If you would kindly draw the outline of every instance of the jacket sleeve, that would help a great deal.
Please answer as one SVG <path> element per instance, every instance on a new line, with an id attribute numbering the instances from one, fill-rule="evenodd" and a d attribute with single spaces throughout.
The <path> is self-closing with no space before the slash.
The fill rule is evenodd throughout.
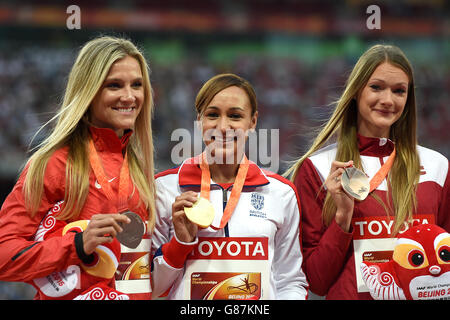
<path id="1" fill-rule="evenodd" d="M 286 204 L 284 210 L 285 214 L 283 223 L 276 233 L 273 264 L 274 277 L 277 289 L 277 294 L 276 299 L 291 300 L 306 300 L 308 292 L 308 283 L 302 269 L 302 256 L 300 240 L 300 208 L 298 199 L 293 185 L 290 184 L 280 203 Z"/>
<path id="2" fill-rule="evenodd" d="M 77 255 L 74 242 L 75 234 L 71 233 L 61 237 L 55 237 L 39 242 L 34 241 L 34 236 L 42 219 L 55 203 L 63 198 L 63 194 L 59 195 L 55 187 L 59 182 L 52 179 L 44 179 L 44 195 L 39 209 L 35 216 L 31 217 L 25 206 L 25 202 L 23 194 L 23 184 L 26 172 L 26 169 L 21 175 L 18 181 L 12 191 L 5 200 L 0 211 L 0 280 L 9 281 L 21 281 L 25 282 L 51 274 L 53 272 L 62 270 L 73 264 L 79 264 L 80 260 Z"/>
<path id="3" fill-rule="evenodd" d="M 172 190 L 168 190 L 157 178 L 156 183 L 156 203 L 155 203 L 157 215 L 156 216 L 155 228 L 152 237 L 152 261 L 151 265 L 152 281 L 152 297 L 157 298 L 165 295 L 171 288 L 177 278 L 183 274 L 185 261 L 188 255 L 194 248 L 198 241 L 198 239 L 191 243 L 185 243 L 178 240 L 174 232 L 172 221 L 172 204 L 175 198 Z"/>
<path id="4" fill-rule="evenodd" d="M 302 245 L 304 257 L 303 269 L 306 274 L 310 287 L 311 291 L 321 296 L 325 295 L 337 279 L 344 265 L 352 238 L 352 234 L 344 232 L 333 219 L 328 227 L 324 226 L 322 218 L 322 209 L 326 193 L 325 189 L 321 188 L 323 183 L 314 166 L 310 159 L 306 159 L 300 167 L 294 183 L 298 191 L 300 199 L 302 214 Z"/>

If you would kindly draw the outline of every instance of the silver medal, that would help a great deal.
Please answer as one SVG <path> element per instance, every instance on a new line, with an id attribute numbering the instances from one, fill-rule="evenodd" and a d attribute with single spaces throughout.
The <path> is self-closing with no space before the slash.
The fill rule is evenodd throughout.
<path id="1" fill-rule="evenodd" d="M 341 180 L 341 184 L 345 192 L 352 197 L 359 201 L 363 200 L 367 197 L 369 193 L 370 185 L 369 179 L 366 174 L 362 171 L 354 167 L 345 168 L 345 171 L 342 175 Z"/>

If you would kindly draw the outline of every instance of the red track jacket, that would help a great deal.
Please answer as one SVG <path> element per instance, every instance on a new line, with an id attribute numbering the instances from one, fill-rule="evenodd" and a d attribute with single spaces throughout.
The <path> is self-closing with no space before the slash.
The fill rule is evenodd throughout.
<path id="1" fill-rule="evenodd" d="M 334 219 L 328 227 L 324 226 L 322 218 L 322 208 L 326 193 L 324 188 L 317 194 L 330 171 L 331 163 L 335 158 L 336 144 L 324 148 L 305 160 L 298 172 L 295 183 L 299 193 L 302 213 L 302 222 L 303 230 L 302 245 L 304 256 L 304 263 L 303 268 L 310 286 L 311 291 L 319 295 L 326 295 L 328 299 L 371 299 L 369 292 L 358 292 L 356 277 L 354 243 L 360 244 L 365 240 L 370 240 L 391 237 L 392 226 L 385 221 L 386 216 L 385 209 L 371 196 L 360 202 L 355 201 L 355 205 L 352 223 L 352 230 L 348 233 L 344 232 L 337 224 Z M 418 208 L 414 216 L 420 219 L 434 219 L 434 223 L 450 232 L 450 185 L 449 162 L 445 157 L 435 151 L 418 146 L 418 151 L 420 159 L 421 172 L 417 195 Z M 371 138 L 359 136 L 358 143 L 363 167 L 370 179 L 393 150 L 393 142 L 387 139 Z M 386 201 L 387 187 L 385 179 L 375 191 L 382 200 Z"/>
<path id="2" fill-rule="evenodd" d="M 44 180 L 44 191 L 42 201 L 36 215 L 32 218 L 25 208 L 25 202 L 23 194 L 23 186 L 27 167 L 21 174 L 15 186 L 3 204 L 0 213 L 0 280 L 26 282 L 48 275 L 53 272 L 62 270 L 71 265 L 77 265 L 81 262 L 76 252 L 74 241 L 75 234 L 70 232 L 63 236 L 54 237 L 40 242 L 33 242 L 34 235 L 41 221 L 48 211 L 58 202 L 64 199 L 66 161 L 69 149 L 65 147 L 58 150 L 51 156 L 46 169 Z M 120 140 L 112 129 L 91 128 L 90 132 L 106 173 L 112 186 L 113 191 L 117 192 L 119 184 L 118 180 L 120 169 L 124 160 L 122 152 L 127 144 L 132 132 L 128 132 Z M 90 185 L 86 202 L 77 220 L 89 220 L 92 215 L 102 213 L 114 213 L 114 207 L 99 188 L 94 175 L 91 170 L 89 181 Z M 133 187 L 131 183 L 129 192 L 133 195 L 129 202 L 129 208 L 140 215 L 143 221 L 147 221 L 148 215 L 144 205 L 139 204 L 139 196 L 137 190 L 133 193 Z"/>

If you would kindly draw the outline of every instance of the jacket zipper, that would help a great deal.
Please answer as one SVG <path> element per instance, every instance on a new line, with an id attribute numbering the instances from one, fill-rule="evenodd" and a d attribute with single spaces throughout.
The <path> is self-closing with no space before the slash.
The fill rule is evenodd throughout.
<path id="1" fill-rule="evenodd" d="M 227 195 L 228 189 L 226 189 L 222 188 L 222 192 L 223 198 L 222 196 L 223 202 L 223 211 L 224 211 L 227 204 L 228 198 L 227 200 Z M 225 237 L 229 237 L 229 234 L 228 223 L 227 223 L 224 228 L 224 233 Z M 232 186 L 228 187 L 231 188 L 231 187 Z"/>

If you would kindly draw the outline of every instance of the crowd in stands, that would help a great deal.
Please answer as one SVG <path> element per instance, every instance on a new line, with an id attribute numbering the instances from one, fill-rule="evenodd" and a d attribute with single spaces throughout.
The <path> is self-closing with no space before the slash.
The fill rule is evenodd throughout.
<path id="1" fill-rule="evenodd" d="M 193 130 L 195 117 L 194 110 L 195 95 L 204 81 L 214 74 L 221 72 L 235 72 L 248 79 L 255 87 L 258 98 L 260 114 L 258 128 L 280 129 L 279 151 L 281 160 L 291 160 L 303 150 L 311 138 L 311 129 L 332 110 L 330 104 L 339 97 L 346 77 L 354 61 L 346 57 L 337 57 L 312 65 L 295 58 L 247 55 L 237 56 L 233 62 L 225 64 L 214 64 L 191 56 L 169 65 L 165 64 L 157 65 L 150 57 L 151 79 L 155 95 L 155 112 L 154 123 L 157 157 L 160 171 L 177 163 L 171 163 L 171 149 L 177 141 L 170 142 L 171 134 L 177 127 Z M 0 151 L 3 160 L 0 166 L 0 175 L 16 174 L 18 167 L 24 161 L 31 139 L 39 127 L 53 115 L 62 99 L 65 82 L 76 52 L 76 48 L 37 46 L 15 47 L 11 50 L 0 50 L 0 126 L 2 130 L 0 137 Z M 450 123 L 450 113 L 448 109 L 450 81 L 448 61 L 430 61 L 415 66 L 419 119 L 419 140 L 422 145 L 431 147 L 449 157 L 450 149 L 446 136 Z M 35 145 L 45 134 L 45 130 L 33 140 Z"/>

